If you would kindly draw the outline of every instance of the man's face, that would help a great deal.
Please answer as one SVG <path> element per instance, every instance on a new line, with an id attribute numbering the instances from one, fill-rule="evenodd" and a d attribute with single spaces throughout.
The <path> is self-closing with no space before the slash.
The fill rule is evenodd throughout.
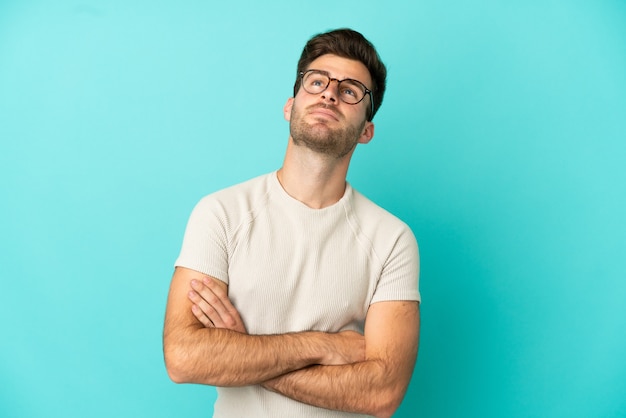
<path id="1" fill-rule="evenodd" d="M 289 99 L 285 107 L 285 117 L 290 123 L 290 133 L 294 144 L 298 146 L 304 146 L 312 150 L 338 159 L 347 155 L 353 150 L 357 143 L 367 143 L 373 135 L 373 123 L 366 121 L 366 114 L 372 97 L 367 96 L 359 103 L 352 105 L 339 100 L 337 81 L 331 81 L 327 89 L 320 94 L 310 94 L 301 87 L 295 97 Z M 373 87 L 368 69 L 360 62 L 332 55 L 323 55 L 312 62 L 308 69 L 320 70 L 328 73 L 330 77 L 338 80 L 349 79 L 358 80 L 369 88 Z"/>

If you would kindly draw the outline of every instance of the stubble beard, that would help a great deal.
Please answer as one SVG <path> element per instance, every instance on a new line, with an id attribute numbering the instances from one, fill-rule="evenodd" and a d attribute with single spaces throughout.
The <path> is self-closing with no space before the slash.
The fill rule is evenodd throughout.
<path id="1" fill-rule="evenodd" d="M 358 126 L 350 125 L 340 128 L 330 128 L 324 121 L 318 121 L 313 124 L 307 123 L 299 112 L 293 107 L 291 111 L 290 126 L 290 133 L 294 144 L 298 146 L 304 146 L 315 152 L 339 159 L 343 157 L 352 151 L 356 145 L 363 129 L 365 125 L 365 120 Z"/>

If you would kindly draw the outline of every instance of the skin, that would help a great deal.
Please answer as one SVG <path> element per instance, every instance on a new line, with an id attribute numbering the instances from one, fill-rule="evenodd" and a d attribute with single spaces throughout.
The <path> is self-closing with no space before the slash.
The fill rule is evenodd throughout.
<path id="1" fill-rule="evenodd" d="M 197 383 L 218 386 L 241 386 L 262 383 L 277 376 L 315 364 L 335 365 L 350 363 L 361 360 L 364 355 L 364 339 L 357 332 L 343 332 L 335 334 L 316 332 L 276 335 L 249 335 L 233 331 L 227 328 L 207 328 L 194 317 L 191 303 L 188 298 L 194 280 L 201 282 L 210 277 L 189 269 L 177 267 L 172 278 L 167 305 L 163 339 L 166 368 L 171 379 L 178 383 Z"/>
<path id="2" fill-rule="evenodd" d="M 336 127 L 329 126 L 329 121 L 343 121 L 348 118 L 336 109 L 332 101 L 337 88 L 336 82 L 331 82 L 332 86 L 327 87 L 332 91 L 320 93 L 329 99 L 330 103 L 314 103 L 302 110 L 292 105 L 289 117 L 291 139 L 295 145 L 305 147 L 318 153 L 339 159 L 345 156 L 355 148 L 358 139 L 365 126 L 365 120 L 355 123 L 346 123 L 342 126 Z M 309 115 L 311 120 L 306 120 Z"/>
<path id="3" fill-rule="evenodd" d="M 228 286 L 221 281 L 191 270 L 177 267 L 173 276 L 168 299 L 164 331 L 164 353 L 168 373 L 175 382 L 190 382 L 221 386 L 236 386 L 260 384 L 267 389 L 299 401 L 324 408 L 361 413 L 382 417 L 391 416 L 400 404 L 408 386 L 417 356 L 420 320 L 418 303 L 410 301 L 391 301 L 372 304 L 366 316 L 364 335 L 349 331 L 337 333 L 309 332 L 274 335 L 249 335 L 241 317 L 228 298 Z M 290 122 L 291 130 L 283 166 L 276 174 L 287 194 L 313 208 L 322 208 L 333 204 L 343 197 L 348 166 L 356 145 L 369 142 L 374 134 L 374 124 L 365 120 L 370 97 L 355 105 L 349 105 L 338 100 L 336 82 L 321 94 L 311 95 L 300 89 L 296 96 L 287 100 L 284 110 L 285 119 Z M 336 79 L 353 78 L 371 87 L 372 83 L 368 70 L 362 63 L 331 55 L 324 55 L 311 63 L 310 67 L 327 71 Z"/>

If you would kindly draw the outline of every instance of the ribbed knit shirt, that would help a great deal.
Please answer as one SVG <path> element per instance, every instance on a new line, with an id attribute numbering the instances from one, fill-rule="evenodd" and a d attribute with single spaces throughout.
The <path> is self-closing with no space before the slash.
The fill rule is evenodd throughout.
<path id="1" fill-rule="evenodd" d="M 392 300 L 421 300 L 418 288 L 419 261 L 417 244 L 414 235 L 406 224 L 369 200 L 347 184 L 343 197 L 333 205 L 320 209 L 313 209 L 287 194 L 278 181 L 276 171 L 206 196 L 195 207 L 190 217 L 176 266 L 186 267 L 216 278 L 228 284 L 228 294 L 250 334 L 276 334 L 304 331 L 337 332 L 343 330 L 353 330 L 362 333 L 368 308 L 373 303 Z M 213 417 L 352 417 L 360 415 L 328 410 L 304 404 L 254 385 L 236 388 L 219 388 Z"/>

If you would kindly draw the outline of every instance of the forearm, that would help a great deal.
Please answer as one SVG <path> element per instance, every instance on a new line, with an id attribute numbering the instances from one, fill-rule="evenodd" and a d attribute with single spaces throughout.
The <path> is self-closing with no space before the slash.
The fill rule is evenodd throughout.
<path id="1" fill-rule="evenodd" d="M 219 386 L 241 386 L 259 383 L 283 374 L 315 364 L 345 364 L 364 359 L 364 338 L 357 333 L 343 332 L 336 334 L 328 334 L 320 332 L 309 332 L 275 335 L 247 335 L 243 326 L 236 326 L 232 330 L 213 326 L 205 327 L 192 312 L 194 306 L 188 298 L 192 293 L 192 283 L 200 283 L 208 277 L 192 270 L 180 267 L 175 270 L 170 288 L 164 326 L 163 345 L 166 368 L 172 380 L 179 383 L 198 383 Z M 226 284 L 219 282 L 224 288 L 215 288 L 218 294 L 225 297 Z"/>
<path id="2" fill-rule="evenodd" d="M 244 334 L 225 329 L 192 327 L 184 330 L 177 330 L 164 334 L 164 350 L 166 365 L 171 378 L 178 383 L 198 383 L 219 386 L 240 386 L 260 383 L 280 375 L 312 365 L 322 363 L 328 349 L 328 339 L 323 333 L 311 332 L 292 334 L 256 336 Z"/>
<path id="3" fill-rule="evenodd" d="M 289 373 L 263 383 L 264 388 L 271 390 L 298 401 L 323 408 L 356 413 L 362 413 L 380 417 L 391 416 L 400 404 L 406 390 L 404 379 L 394 379 L 389 377 L 394 375 L 382 361 L 371 360 L 362 362 L 340 366 L 314 366 Z"/>

